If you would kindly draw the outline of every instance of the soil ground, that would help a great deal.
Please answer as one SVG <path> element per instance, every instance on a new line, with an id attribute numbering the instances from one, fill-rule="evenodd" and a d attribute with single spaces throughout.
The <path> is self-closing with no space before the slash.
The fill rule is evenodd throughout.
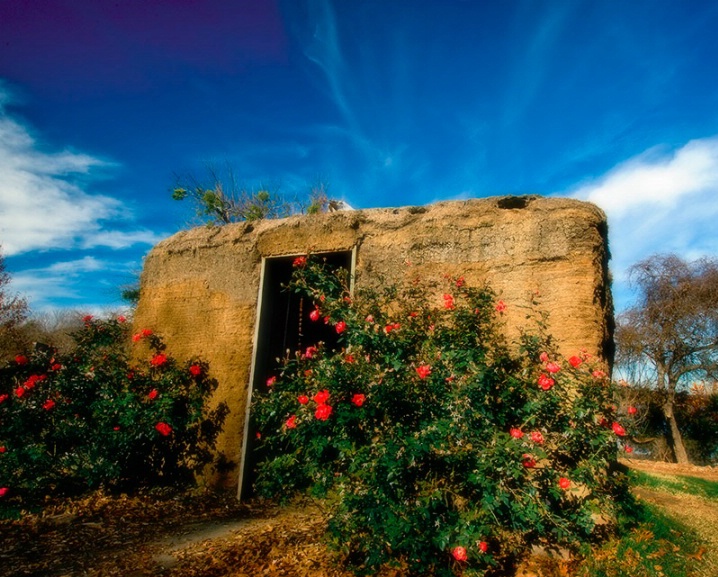
<path id="1" fill-rule="evenodd" d="M 351 577 L 351 573 L 335 568 L 331 554 L 320 540 L 326 517 L 317 504 L 308 502 L 281 509 L 263 503 L 239 504 L 231 494 L 164 496 L 155 494 L 130 498 L 96 494 L 82 500 L 70 501 L 47 508 L 42 515 L 27 515 L 20 521 L 0 521 L 0 577 L 248 577 L 267 576 L 304 577 Z M 656 505 L 698 532 L 708 545 L 698 553 L 705 561 L 697 577 L 718 577 L 718 504 L 693 495 L 660 491 L 639 487 L 636 491 L 639 498 Z M 718 469 L 632 460 L 625 463 L 629 466 L 659 476 L 691 475 L 718 482 Z M 377 577 L 402 577 L 401 571 L 387 569 Z"/>

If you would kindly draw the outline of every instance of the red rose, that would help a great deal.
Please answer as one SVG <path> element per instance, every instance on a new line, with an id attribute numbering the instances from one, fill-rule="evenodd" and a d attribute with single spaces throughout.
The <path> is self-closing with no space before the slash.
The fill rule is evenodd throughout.
<path id="1" fill-rule="evenodd" d="M 335 326 L 335 331 L 336 329 L 337 334 L 339 334 L 343 333 L 346 329 L 347 324 L 343 321 L 339 321 Z"/>
<path id="2" fill-rule="evenodd" d="M 347 354 L 344 359 L 347 363 L 351 364 L 355 362 L 355 359 L 352 354 Z"/>
<path id="3" fill-rule="evenodd" d="M 500 300 L 496 303 L 495 308 L 495 309 L 498 313 L 502 314 L 505 311 L 507 307 L 505 303 L 501 300 Z"/>
<path id="4" fill-rule="evenodd" d="M 9 395 L 7 394 L 4 394 L 0 395 L 0 404 L 1 404 L 6 401 L 9 397 Z"/>
<path id="5" fill-rule="evenodd" d="M 618 436 L 625 436 L 626 432 L 623 426 L 621 426 L 618 422 L 614 422 L 612 425 L 612 429 L 614 433 Z"/>
<path id="6" fill-rule="evenodd" d="M 172 432 L 172 427 L 168 424 L 164 422 L 160 422 L 156 424 L 155 428 L 161 435 L 165 436 L 169 436 Z"/>
<path id="7" fill-rule="evenodd" d="M 266 385 L 267 387 L 271 387 L 275 385 L 277 379 L 276 376 L 270 376 L 266 381 Z"/>
<path id="8" fill-rule="evenodd" d="M 167 356 L 161 353 L 158 353 L 160 354 L 156 354 L 151 360 L 150 363 L 152 366 L 159 367 L 167 363 Z"/>
<path id="9" fill-rule="evenodd" d="M 560 371 L 561 368 L 559 364 L 555 362 L 547 362 L 545 366 L 546 371 L 550 373 L 554 374 Z"/>
<path id="10" fill-rule="evenodd" d="M 421 365 L 415 369 L 418 375 L 421 379 L 425 379 L 431 374 L 432 370 L 430 366 L 421 364 L 423 365 Z"/>
<path id="11" fill-rule="evenodd" d="M 90 323 L 92 321 L 93 317 L 92 315 L 85 315 L 83 318 L 83 322 L 86 324 Z"/>
<path id="12" fill-rule="evenodd" d="M 554 386 L 555 382 L 552 378 L 544 374 L 541 374 L 538 380 L 539 387 L 545 391 L 550 390 Z"/>
<path id="13" fill-rule="evenodd" d="M 0 498 L 4 497 L 8 492 L 10 490 L 6 487 L 0 487 Z"/>
<path id="14" fill-rule="evenodd" d="M 292 429 L 296 428 L 296 417 L 297 416 L 293 415 L 289 417 L 285 423 L 285 425 L 288 429 Z"/>
<path id="15" fill-rule="evenodd" d="M 193 364 L 189 367 L 189 371 L 192 376 L 196 377 L 200 376 L 202 372 L 202 367 L 197 364 Z"/>
<path id="16" fill-rule="evenodd" d="M 572 367 L 577 368 L 581 365 L 583 361 L 580 357 L 574 355 L 568 359 L 569 365 L 570 363 Z"/>
<path id="17" fill-rule="evenodd" d="M 61 368 L 62 370 L 62 365 L 58 363 L 53 363 L 50 368 L 54 371 L 59 371 Z"/>
<path id="18" fill-rule="evenodd" d="M 478 547 L 481 552 L 482 553 L 486 553 L 488 550 L 488 543 L 484 541 L 481 541 L 478 546 Z"/>
<path id="19" fill-rule="evenodd" d="M 313 346 L 308 346 L 310 347 L 307 347 L 303 356 L 304 358 L 309 359 L 313 358 L 315 354 L 316 354 L 318 350 L 317 348 Z"/>
<path id="20" fill-rule="evenodd" d="M 626 445 L 625 447 L 624 445 L 624 451 L 629 454 L 633 452 L 633 448 L 630 446 Z"/>
<path id="21" fill-rule="evenodd" d="M 5 453 L 6 451 L 6 447 L 4 446 L 0 446 L 0 453 Z"/>
<path id="22" fill-rule="evenodd" d="M 51 410 L 55 405 L 55 403 L 52 399 L 48 399 L 43 405 L 43 409 L 47 411 Z"/>
<path id="23" fill-rule="evenodd" d="M 353 395 L 352 399 L 352 403 L 358 407 L 361 407 L 364 403 L 366 398 L 364 394 L 363 394 L 358 393 Z"/>
<path id="24" fill-rule="evenodd" d="M 564 477 L 560 477 L 559 482 L 559 486 L 562 490 L 566 490 L 570 487 L 571 483 L 569 479 Z"/>
<path id="25" fill-rule="evenodd" d="M 299 256 L 294 259 L 293 263 L 293 267 L 297 268 L 306 266 L 307 260 L 305 256 Z"/>
<path id="26" fill-rule="evenodd" d="M 536 466 L 536 462 L 534 458 L 530 455 L 529 454 L 525 454 L 521 456 L 523 461 L 522 463 L 525 468 L 533 468 Z"/>
<path id="27" fill-rule="evenodd" d="M 454 297 L 450 294 L 445 294 L 443 295 L 444 303 L 444 308 L 448 310 L 452 310 L 455 308 L 454 301 Z"/>
<path id="28" fill-rule="evenodd" d="M 120 315 L 117 317 L 117 321 L 120 323 L 125 323 L 126 321 L 126 317 L 122 315 Z"/>
<path id="29" fill-rule="evenodd" d="M 299 395 L 297 400 L 301 405 L 305 405 L 308 404 L 309 400 L 309 398 L 305 395 Z"/>
<path id="30" fill-rule="evenodd" d="M 373 315 L 369 314 L 365 319 L 365 322 L 370 323 L 374 323 L 374 319 Z"/>
<path id="31" fill-rule="evenodd" d="M 544 442 L 544 438 L 541 432 L 537 431 L 533 431 L 530 435 L 531 440 L 536 443 L 538 444 L 542 444 Z"/>
<path id="32" fill-rule="evenodd" d="M 325 390 L 319 392 L 314 395 L 313 399 L 318 405 L 322 405 L 325 404 L 330 397 L 330 393 L 327 389 L 323 389 Z"/>
<path id="33" fill-rule="evenodd" d="M 328 405 L 324 404 L 319 404 L 315 412 L 315 417 L 319 420 L 324 421 L 328 419 L 332 412 L 332 407 Z"/>
<path id="34" fill-rule="evenodd" d="M 143 329 L 141 332 L 141 337 L 147 337 L 152 335 L 153 333 L 154 332 L 150 329 Z"/>
<path id="35" fill-rule="evenodd" d="M 113 429 L 113 431 L 120 431 L 120 427 L 118 426 L 114 426 Z"/>
<path id="36" fill-rule="evenodd" d="M 316 322 L 320 320 L 321 316 L 319 309 L 315 309 L 310 312 L 309 317 L 311 321 Z"/>
<path id="37" fill-rule="evenodd" d="M 262 432 L 256 432 L 255 437 L 258 440 L 260 440 L 262 436 L 261 433 Z"/>
<path id="38" fill-rule="evenodd" d="M 511 427 L 510 432 L 511 437 L 518 439 L 521 439 L 524 435 L 520 428 L 512 428 Z"/>
<path id="39" fill-rule="evenodd" d="M 631 415 L 635 415 L 637 412 L 637 408 L 633 406 L 629 406 L 627 409 L 628 414 Z"/>
<path id="40" fill-rule="evenodd" d="M 21 386 L 17 388 L 16 387 L 15 392 L 16 396 L 20 398 L 24 396 L 26 392 L 26 389 L 23 387 Z"/>
<path id="41" fill-rule="evenodd" d="M 465 283 L 465 280 L 463 276 L 462 277 L 457 278 L 455 283 L 458 288 L 462 287 Z"/>
<path id="42" fill-rule="evenodd" d="M 154 400 L 158 395 L 159 394 L 157 390 L 156 389 L 152 389 L 148 394 L 148 398 L 151 400 Z"/>
<path id="43" fill-rule="evenodd" d="M 455 560 L 462 562 L 467 560 L 468 558 L 467 552 L 465 548 L 460 546 L 456 546 L 452 551 L 452 554 Z"/>
<path id="44" fill-rule="evenodd" d="M 20 354 L 15 356 L 15 362 L 19 365 L 26 365 L 29 361 L 27 357 L 23 355 Z"/>
<path id="45" fill-rule="evenodd" d="M 133 342 L 137 342 L 141 340 L 142 336 L 140 333 L 137 333 L 132 336 L 132 340 Z"/>
<path id="46" fill-rule="evenodd" d="M 547 353 L 546 352 L 542 352 L 539 356 L 540 361 L 545 363 L 548 362 L 549 358 Z"/>

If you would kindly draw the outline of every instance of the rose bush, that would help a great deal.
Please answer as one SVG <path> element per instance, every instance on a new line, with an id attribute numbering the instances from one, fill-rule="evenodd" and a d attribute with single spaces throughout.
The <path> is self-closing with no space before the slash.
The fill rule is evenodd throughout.
<path id="1" fill-rule="evenodd" d="M 532 546 L 577 548 L 597 538 L 614 520 L 625 489 L 625 476 L 615 467 L 619 435 L 625 431 L 616 414 L 612 387 L 600 365 L 583 352 L 567 362 L 556 354 L 538 322 L 536 335 L 525 335 L 517 346 L 509 346 L 501 336 L 500 317 L 511 307 L 485 287 L 469 287 L 462 279 L 446 279 L 446 287 L 419 279 L 402 287 L 389 286 L 349 296 L 345 275 L 327 272 L 321 262 L 311 258 L 300 263 L 288 288 L 313 301 L 316 321 L 341 327 L 337 350 L 329 350 L 321 343 L 287 357 L 271 388 L 254 400 L 253 413 L 258 434 L 258 464 L 255 488 L 260 495 L 287 498 L 298 491 L 327 498 L 331 513 L 328 529 L 330 541 L 357 573 L 371 573 L 384 564 L 398 564 L 417 574 L 450 575 L 481 575 L 505 569 Z"/>
<path id="2" fill-rule="evenodd" d="M 226 414 L 226 406 L 221 405 L 211 412 L 206 409 L 206 400 L 217 383 L 209 377 L 207 364 L 196 359 L 181 363 L 167 354 L 161 339 L 147 329 L 132 337 L 134 350 L 130 350 L 129 326 L 122 317 L 115 320 L 97 320 L 87 315 L 83 327 L 73 335 L 77 345 L 72 352 L 65 354 L 38 344 L 31 353 L 18 355 L 0 370 L 0 443 L 5 449 L 0 456 L 0 487 L 4 487 L 3 501 L 24 504 L 37 502 L 48 495 L 72 494 L 99 487 L 127 490 L 156 485 L 182 485 L 193 481 L 195 472 L 211 461 L 213 446 Z"/>

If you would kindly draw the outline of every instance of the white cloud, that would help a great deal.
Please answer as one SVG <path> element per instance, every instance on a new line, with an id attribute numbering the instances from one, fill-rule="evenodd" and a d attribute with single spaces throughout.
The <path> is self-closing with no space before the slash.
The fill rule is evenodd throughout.
<path id="1" fill-rule="evenodd" d="M 597 181 L 584 184 L 572 192 L 571 196 L 598 204 L 608 216 L 612 267 L 615 282 L 614 291 L 619 309 L 627 305 L 629 296 L 626 274 L 629 267 L 647 256 L 657 253 L 674 253 L 689 259 L 709 255 L 718 256 L 718 228 L 715 223 L 718 218 L 718 137 L 690 141 L 673 152 L 662 152 L 656 147 L 619 165 Z"/>
<path id="2" fill-rule="evenodd" d="M 11 291 L 22 295 L 28 299 L 34 313 L 55 310 L 58 302 L 63 302 L 71 308 L 81 307 L 85 311 L 105 309 L 105 305 L 88 304 L 87 299 L 88 286 L 92 286 L 96 293 L 105 293 L 111 300 L 119 301 L 120 292 L 117 287 L 122 284 L 121 279 L 131 279 L 136 275 L 137 262 L 117 262 L 98 259 L 89 255 L 79 259 L 52 263 L 48 266 L 22 270 L 12 275 L 10 287 Z"/>
<path id="3" fill-rule="evenodd" d="M 67 150 L 47 152 L 28 127 L 8 113 L 6 106 L 11 97 L 0 83 L 0 241 L 4 254 L 10 256 L 36 250 L 83 248 L 102 246 L 121 248 L 137 243 L 154 243 L 158 238 L 148 230 L 138 230 L 127 233 L 105 230 L 109 221 L 128 221 L 132 215 L 120 201 L 112 197 L 90 194 L 83 189 L 84 183 L 103 177 L 102 173 L 112 168 L 115 164 L 88 155 Z"/>

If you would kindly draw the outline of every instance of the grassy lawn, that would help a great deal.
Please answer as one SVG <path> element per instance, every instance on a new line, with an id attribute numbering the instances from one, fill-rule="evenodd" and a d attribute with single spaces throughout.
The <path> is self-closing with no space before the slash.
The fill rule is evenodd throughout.
<path id="1" fill-rule="evenodd" d="M 579 577 L 686 577 L 711 574 L 705 566 L 703 557 L 706 550 L 706 541 L 696 530 L 666 515 L 659 507 L 639 501 L 621 522 L 622 538 L 614 538 L 588 554 L 574 574 Z M 631 485 L 674 494 L 678 500 L 683 495 L 718 501 L 718 482 L 687 476 L 660 477 L 632 470 L 629 475 Z"/>

